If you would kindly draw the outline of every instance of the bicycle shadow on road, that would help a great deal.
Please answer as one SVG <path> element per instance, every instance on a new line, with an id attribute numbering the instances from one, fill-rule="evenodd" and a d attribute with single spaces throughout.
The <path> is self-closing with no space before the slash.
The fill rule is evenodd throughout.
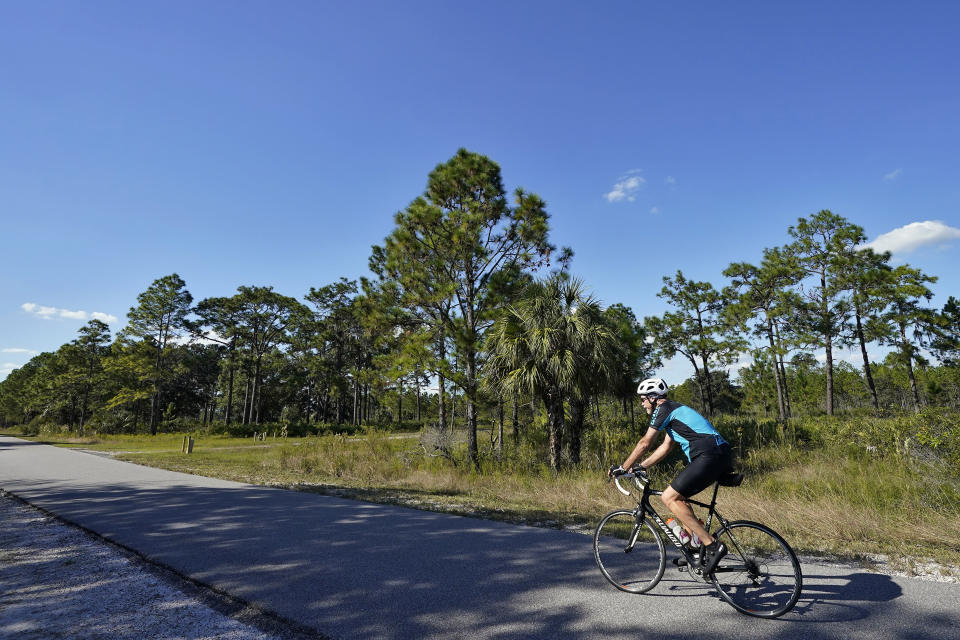
<path id="1" fill-rule="evenodd" d="M 879 637 L 895 640 L 957 640 L 960 636 L 960 612 L 945 603 L 936 583 L 905 582 L 908 591 L 890 576 L 862 571 L 845 575 L 824 570 L 817 573 L 805 573 L 803 592 L 794 610 L 779 620 L 791 623 L 788 628 L 772 628 L 768 638 L 775 640 L 784 640 L 801 637 L 807 640 L 820 640 L 856 637 L 860 633 L 867 633 L 866 637 Z M 932 597 L 923 595 L 927 591 L 941 595 Z"/>
<path id="2" fill-rule="evenodd" d="M 804 618 L 815 618 L 820 622 L 832 622 L 862 620 L 870 617 L 876 613 L 876 604 L 894 601 L 903 595 L 903 588 L 889 576 L 875 573 L 860 572 L 846 575 L 805 574 L 803 591 L 792 615 Z"/>
<path id="3" fill-rule="evenodd" d="M 802 593 L 795 607 L 784 619 L 805 619 L 816 618 L 818 622 L 829 622 L 863 620 L 876 613 L 876 604 L 893 601 L 903 595 L 902 587 L 886 575 L 862 572 L 847 575 L 805 574 Z M 686 598 L 719 597 L 714 586 L 692 578 L 683 571 L 678 573 L 668 568 L 661 582 L 645 596 L 649 598 Z"/>

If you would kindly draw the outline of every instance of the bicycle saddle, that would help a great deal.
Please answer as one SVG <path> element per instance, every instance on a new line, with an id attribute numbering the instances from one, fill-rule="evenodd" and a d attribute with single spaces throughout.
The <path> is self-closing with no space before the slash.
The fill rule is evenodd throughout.
<path id="1" fill-rule="evenodd" d="M 731 472 L 720 477 L 718 481 L 721 486 L 732 487 L 736 487 L 742 484 L 744 477 L 742 473 Z"/>

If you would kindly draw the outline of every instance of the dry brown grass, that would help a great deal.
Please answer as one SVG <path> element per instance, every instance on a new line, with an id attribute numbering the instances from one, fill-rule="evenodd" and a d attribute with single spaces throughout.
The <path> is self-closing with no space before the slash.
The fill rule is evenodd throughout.
<path id="1" fill-rule="evenodd" d="M 556 475 L 522 457 L 507 460 L 501 465 L 486 459 L 483 473 L 472 472 L 465 464 L 425 454 L 416 439 L 398 440 L 379 433 L 361 438 L 330 436 L 292 440 L 265 448 L 252 442 L 201 437 L 192 456 L 183 455 L 146 437 L 141 453 L 121 455 L 126 459 L 153 466 L 247 482 L 285 486 L 423 508 L 545 526 L 590 526 L 609 510 L 634 504 L 606 482 L 602 470 L 577 470 Z M 741 463 L 748 478 L 740 488 L 721 488 L 718 507 L 727 519 L 749 519 L 765 523 L 784 536 L 799 553 L 858 558 L 880 553 L 897 558 L 932 559 L 960 568 L 960 481 L 952 470 L 935 465 L 837 455 L 826 449 L 805 450 L 773 447 L 748 456 Z M 83 446 L 126 451 L 137 449 L 136 437 L 121 441 L 83 442 Z M 655 469 L 654 486 L 665 486 L 676 469 Z M 662 514 L 664 509 L 655 498 L 655 505 Z M 709 500 L 707 491 L 699 498 Z"/>

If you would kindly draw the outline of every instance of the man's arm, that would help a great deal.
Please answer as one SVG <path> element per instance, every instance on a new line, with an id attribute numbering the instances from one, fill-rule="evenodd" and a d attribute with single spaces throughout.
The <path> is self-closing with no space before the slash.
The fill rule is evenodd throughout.
<path id="1" fill-rule="evenodd" d="M 651 427 L 637 444 L 635 448 L 622 465 L 623 468 L 629 470 L 643 455 L 647 451 L 652 447 L 654 441 L 660 432 Z M 655 457 L 651 454 L 651 458 Z"/>
<path id="2" fill-rule="evenodd" d="M 661 461 L 668 455 L 674 444 L 674 440 L 667 434 L 665 434 L 664 440 L 656 450 L 645 460 L 640 464 L 645 468 L 649 468 Z"/>

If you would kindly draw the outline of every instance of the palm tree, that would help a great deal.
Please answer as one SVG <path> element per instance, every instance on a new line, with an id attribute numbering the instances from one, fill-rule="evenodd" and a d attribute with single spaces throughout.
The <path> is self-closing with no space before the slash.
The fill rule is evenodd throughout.
<path id="1" fill-rule="evenodd" d="M 555 471 L 560 467 L 563 444 L 566 438 L 572 464 L 578 464 L 584 409 L 590 396 L 605 390 L 615 376 L 616 363 L 622 361 L 622 346 L 615 331 L 604 319 L 600 305 L 585 289 L 583 282 L 563 274 L 557 274 L 545 280 L 530 284 L 519 301 L 507 307 L 488 332 L 486 340 L 488 382 L 501 393 L 533 395 L 544 403 L 548 418 L 551 468 Z M 571 410 L 570 424 L 565 423 L 565 402 L 569 403 Z"/>

